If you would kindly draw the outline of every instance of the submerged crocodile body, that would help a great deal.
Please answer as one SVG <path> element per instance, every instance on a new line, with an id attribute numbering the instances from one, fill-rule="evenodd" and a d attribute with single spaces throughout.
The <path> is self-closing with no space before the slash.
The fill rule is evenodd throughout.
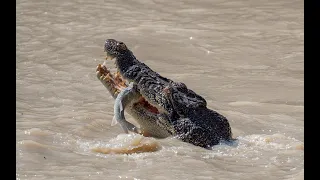
<path id="1" fill-rule="evenodd" d="M 162 133 L 166 132 L 184 141 L 201 147 L 208 148 L 219 143 L 221 140 L 228 141 L 232 139 L 231 129 L 227 119 L 215 111 L 207 108 L 207 104 L 204 98 L 187 88 L 186 84 L 179 82 L 175 82 L 158 74 L 146 65 L 138 60 L 123 42 L 117 41 L 113 39 L 108 39 L 105 43 L 105 50 L 107 54 L 107 59 L 115 59 L 115 63 L 119 72 L 119 76 L 125 80 L 134 84 L 135 88 L 124 88 L 118 91 L 126 91 L 126 96 L 131 97 L 132 101 L 127 101 L 125 105 L 125 109 L 131 111 L 134 109 L 130 104 L 141 104 L 135 97 L 142 99 L 147 103 L 149 108 L 143 108 L 144 112 L 139 115 L 134 117 L 143 128 L 140 122 L 149 121 L 153 124 L 152 131 L 158 131 Z M 152 115 L 145 119 L 145 114 L 150 114 L 150 109 L 153 109 Z M 124 120 L 124 115 L 117 116 Z M 119 101 L 125 97 L 118 96 Z M 119 103 L 114 107 L 119 109 Z"/>

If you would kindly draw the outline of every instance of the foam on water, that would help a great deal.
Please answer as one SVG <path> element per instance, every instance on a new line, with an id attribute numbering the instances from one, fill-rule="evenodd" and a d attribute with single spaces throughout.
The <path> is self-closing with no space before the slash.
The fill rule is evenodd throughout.
<path id="1" fill-rule="evenodd" d="M 301 166 L 303 166 L 304 143 L 294 138 L 279 134 L 256 134 L 236 137 L 236 140 L 232 143 L 222 143 L 213 147 L 211 151 L 185 143 L 173 138 L 159 139 L 150 138 L 135 134 L 119 134 L 108 140 L 99 140 L 73 134 L 66 134 L 53 132 L 37 128 L 33 128 L 20 133 L 26 133 L 30 140 L 22 140 L 17 143 L 17 160 L 17 168 L 22 169 L 26 168 L 25 162 L 31 163 L 35 167 L 41 168 L 39 161 L 49 162 L 53 159 L 55 159 L 62 155 L 61 153 L 68 153 L 69 158 L 80 156 L 93 157 L 113 162 L 121 160 L 120 162 L 139 169 L 150 170 L 150 167 L 166 167 L 165 162 L 169 161 L 178 163 L 183 170 L 184 164 L 192 164 L 195 171 L 203 169 L 200 174 L 189 174 L 200 178 L 209 178 L 214 174 L 206 168 L 210 164 L 220 163 L 220 168 L 240 174 L 254 171 L 257 169 L 267 169 L 271 168 L 277 175 L 292 177 L 286 172 L 294 172 L 293 174 L 301 175 Z M 35 159 L 31 159 L 23 154 L 41 154 Z M 182 171 L 173 168 L 178 175 L 184 176 Z M 134 174 L 124 174 L 119 176 L 135 177 Z M 71 163 L 73 162 L 62 160 L 61 163 Z M 224 177 L 221 170 L 216 173 Z M 161 174 L 155 174 L 161 178 Z M 243 164 L 240 166 L 236 164 Z"/>

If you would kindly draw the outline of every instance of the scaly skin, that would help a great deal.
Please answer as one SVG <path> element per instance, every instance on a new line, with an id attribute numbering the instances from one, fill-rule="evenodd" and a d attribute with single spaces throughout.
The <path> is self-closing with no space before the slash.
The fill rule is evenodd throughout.
<path id="1" fill-rule="evenodd" d="M 107 58 L 115 59 L 115 62 L 120 74 L 124 79 L 135 83 L 139 92 L 146 101 L 153 106 L 158 109 L 159 118 L 157 119 L 162 123 L 157 123 L 165 126 L 161 126 L 159 127 L 166 129 L 169 133 L 185 142 L 193 144 L 200 147 L 209 148 L 217 144 L 222 140 L 227 141 L 232 140 L 232 135 L 231 128 L 227 119 L 215 111 L 207 108 L 206 100 L 188 88 L 185 84 L 176 82 L 161 76 L 146 65 L 137 60 L 133 54 L 124 43 L 113 39 L 107 39 L 105 43 L 105 50 L 107 54 Z"/>
<path id="2" fill-rule="evenodd" d="M 188 114 L 188 110 L 200 107 L 206 107 L 207 105 L 206 100 L 202 97 L 197 94 L 193 91 L 187 88 L 187 87 L 184 83 L 180 82 L 171 82 L 162 90 L 164 91 L 169 102 L 172 106 L 174 110 L 179 116 L 181 118 L 185 117 L 185 114 Z"/>

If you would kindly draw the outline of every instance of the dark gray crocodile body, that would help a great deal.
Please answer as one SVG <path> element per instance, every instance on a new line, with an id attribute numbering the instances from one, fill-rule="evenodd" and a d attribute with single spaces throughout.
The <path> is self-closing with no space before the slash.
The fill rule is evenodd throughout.
<path id="1" fill-rule="evenodd" d="M 172 135 L 186 142 L 202 147 L 208 148 L 219 143 L 221 140 L 228 141 L 232 139 L 232 135 L 231 128 L 228 121 L 225 117 L 213 110 L 207 108 L 207 104 L 204 98 L 187 88 L 185 84 L 179 82 L 175 82 L 162 76 L 147 66 L 136 59 L 132 52 L 128 49 L 124 43 L 113 39 L 108 39 L 105 43 L 105 50 L 108 56 L 115 58 L 117 67 L 121 75 L 127 80 L 136 84 L 138 90 L 147 101 L 158 109 L 161 116 L 168 116 L 163 119 L 169 122 L 171 126 L 168 130 Z M 167 127 L 161 127 L 165 129 Z M 167 124 L 168 122 L 163 123 Z"/>

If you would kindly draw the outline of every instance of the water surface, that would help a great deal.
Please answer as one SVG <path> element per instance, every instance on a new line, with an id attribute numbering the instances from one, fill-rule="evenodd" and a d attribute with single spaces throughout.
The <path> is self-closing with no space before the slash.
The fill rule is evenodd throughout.
<path id="1" fill-rule="evenodd" d="M 238 1 L 216 0 L 191 1 L 149 0 L 86 1 L 82 0 L 54 1 L 18 0 L 16 8 L 16 118 L 16 179 L 167 179 L 291 179 L 303 179 L 304 173 L 304 40 L 303 1 L 269 0 L 242 0 Z M 126 155 L 121 154 L 111 155 L 94 152 L 92 148 L 123 145 L 136 135 L 123 135 L 120 126 L 110 126 L 113 115 L 113 99 L 95 76 L 95 67 L 104 60 L 103 43 L 106 38 L 113 38 L 124 41 L 140 60 L 162 75 L 176 81 L 181 81 L 207 100 L 209 108 L 214 109 L 228 118 L 232 128 L 234 137 L 238 139 L 238 144 L 231 146 L 221 144 L 209 151 L 171 138 L 159 140 L 149 139 L 160 144 L 161 150 L 154 152 Z M 127 119 L 133 122 L 132 118 L 127 114 Z"/>

